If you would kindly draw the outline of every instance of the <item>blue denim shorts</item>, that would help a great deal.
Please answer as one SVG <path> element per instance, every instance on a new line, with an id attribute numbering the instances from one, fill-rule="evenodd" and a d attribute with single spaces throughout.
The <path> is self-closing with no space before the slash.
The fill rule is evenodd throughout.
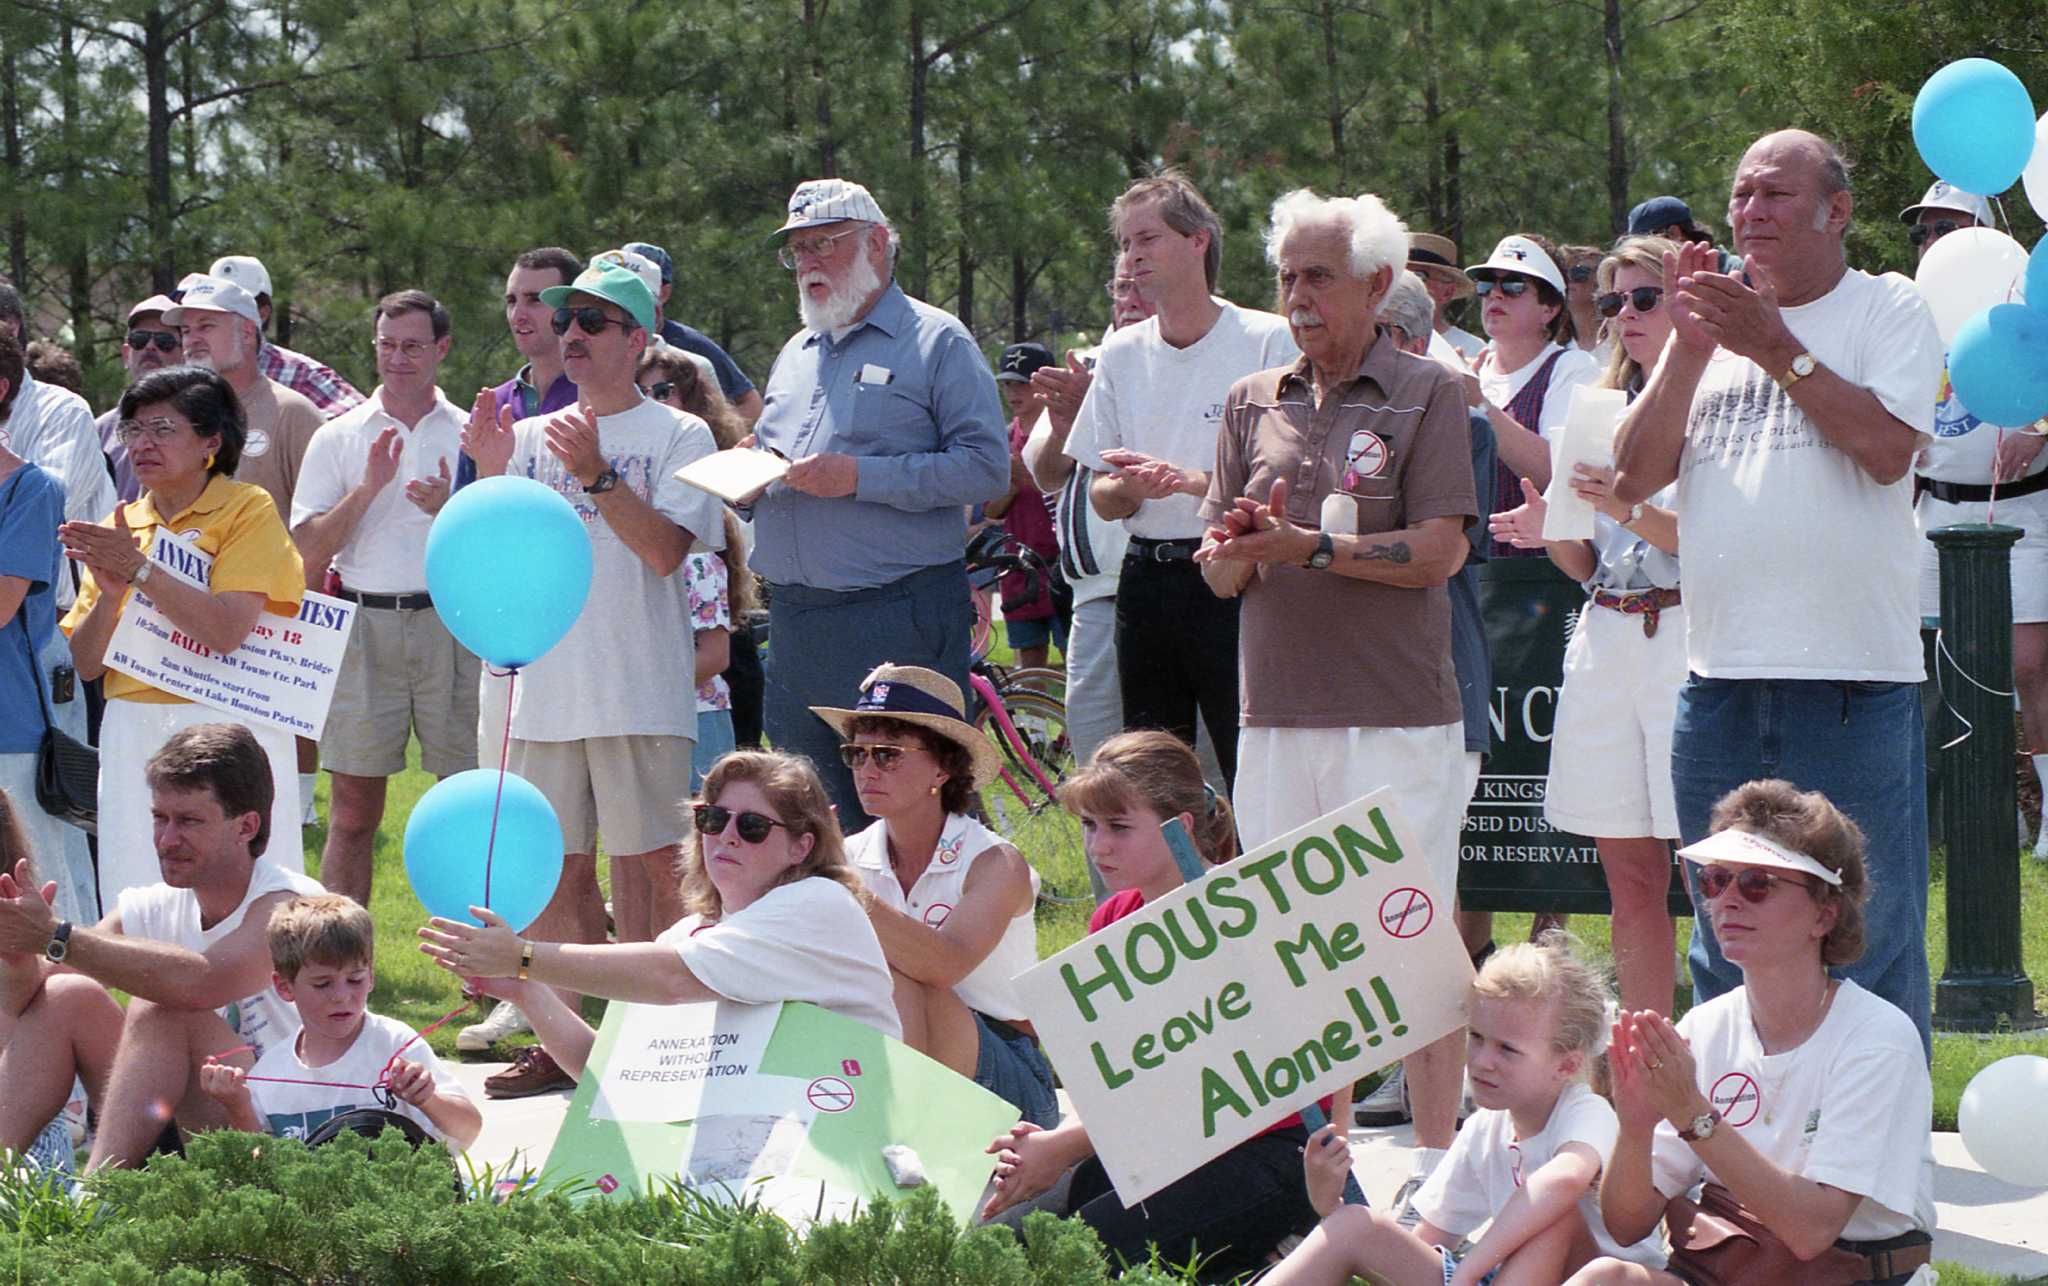
<path id="1" fill-rule="evenodd" d="M 977 1011 L 972 1011 L 979 1033 L 979 1050 L 974 1082 L 1016 1106 L 1026 1121 L 1051 1129 L 1059 1123 L 1060 1116 L 1050 1065 L 1036 1040 L 1010 1027 L 1005 1035 L 988 1018 Z"/>
<path id="2" fill-rule="evenodd" d="M 1438 1250 L 1442 1260 L 1443 1270 L 1443 1282 L 1448 1286 L 1455 1274 L 1459 1261 L 1452 1248 L 1439 1245 Z M 1500 1269 L 1497 1265 L 1481 1279 L 1481 1286 L 1489 1286 L 1499 1274 Z"/>

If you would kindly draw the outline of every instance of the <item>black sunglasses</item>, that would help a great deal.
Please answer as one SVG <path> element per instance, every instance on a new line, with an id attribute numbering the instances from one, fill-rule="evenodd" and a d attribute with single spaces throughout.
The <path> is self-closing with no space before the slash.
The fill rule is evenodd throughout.
<path id="1" fill-rule="evenodd" d="M 1474 281 L 1475 292 L 1479 297 L 1483 298 L 1498 290 L 1507 298 L 1519 298 L 1530 290 L 1534 283 L 1524 278 L 1515 277 L 1500 279 L 1479 279 Z"/>
<path id="2" fill-rule="evenodd" d="M 1956 231 L 1964 225 L 1952 220 L 1937 220 L 1930 224 L 1917 223 L 1909 229 L 1908 236 L 1910 244 L 1917 248 L 1932 240 Z"/>
<path id="3" fill-rule="evenodd" d="M 1655 310 L 1661 300 L 1663 288 L 1655 286 L 1640 286 L 1625 292 L 1617 291 L 1600 295 L 1595 301 L 1596 311 L 1601 317 L 1610 318 L 1618 316 L 1626 301 L 1638 314 L 1646 314 Z"/>
<path id="4" fill-rule="evenodd" d="M 1710 901 L 1718 899 L 1732 883 L 1743 900 L 1751 904 L 1761 904 L 1769 896 L 1773 885 L 1781 883 L 1810 888 L 1810 883 L 1804 879 L 1779 875 L 1758 867 L 1744 867 L 1739 873 L 1717 863 L 1700 866 L 1697 875 L 1698 884 L 1704 896 Z"/>
<path id="5" fill-rule="evenodd" d="M 182 342 L 181 336 L 174 333 L 138 329 L 130 331 L 127 337 L 128 346 L 132 351 L 141 352 L 153 345 L 159 352 L 170 353 L 179 348 Z"/>
<path id="6" fill-rule="evenodd" d="M 1594 267 L 1581 264 L 1572 267 L 1567 270 L 1567 279 L 1573 282 L 1584 282 L 1592 279 L 1597 271 Z"/>
<path id="7" fill-rule="evenodd" d="M 594 335 L 601 333 L 606 326 L 616 326 L 623 331 L 629 331 L 636 328 L 636 324 L 629 320 L 608 318 L 597 306 L 568 307 L 563 305 L 554 311 L 551 322 L 554 333 L 559 336 L 566 334 L 573 322 L 587 334 Z"/>
<path id="8" fill-rule="evenodd" d="M 864 766 L 871 756 L 877 768 L 885 772 L 893 770 L 903 759 L 907 752 L 905 748 L 899 746 L 846 743 L 839 746 L 839 754 L 845 766 L 851 769 L 858 769 Z"/>
<path id="9" fill-rule="evenodd" d="M 670 380 L 651 384 L 647 390 L 648 395 L 656 401 L 665 401 L 676 388 L 676 384 Z"/>
<path id="10" fill-rule="evenodd" d="M 736 816 L 739 836 L 745 843 L 757 844 L 767 839 L 775 827 L 788 827 L 783 821 L 750 811 L 735 812 L 720 806 L 700 803 L 693 807 L 693 817 L 696 830 L 703 835 L 722 835 Z"/>

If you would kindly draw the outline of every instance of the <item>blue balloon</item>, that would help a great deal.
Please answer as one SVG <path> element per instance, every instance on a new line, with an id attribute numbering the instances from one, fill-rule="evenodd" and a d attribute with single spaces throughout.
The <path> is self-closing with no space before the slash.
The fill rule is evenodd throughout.
<path id="1" fill-rule="evenodd" d="M 1998 304 L 1969 319 L 1958 332 L 1949 354 L 1949 371 L 1955 393 L 1972 414 L 1988 423 L 2010 427 L 2025 426 L 2048 414 L 2048 312 L 2018 304 Z"/>
<path id="2" fill-rule="evenodd" d="M 2048 237 L 2044 237 L 2030 254 L 2024 281 L 2025 298 L 2029 306 L 2048 311 Z"/>
<path id="3" fill-rule="evenodd" d="M 1966 192 L 1995 197 L 2012 185 L 2026 168 L 2034 146 L 2036 115 L 2030 95 L 2018 77 L 2000 63 L 1982 58 L 1968 58 L 1946 65 L 1929 78 L 1916 97 L 1912 118 L 1912 133 L 1923 160 L 1936 175 Z"/>
<path id="4" fill-rule="evenodd" d="M 471 906 L 487 906 L 517 931 L 529 926 L 552 899 L 563 870 L 564 838 L 554 810 L 536 786 L 513 774 L 504 774 L 502 800 L 498 800 L 500 773 L 479 769 L 459 773 L 435 784 L 419 799 L 406 825 L 403 848 L 406 873 L 416 896 L 431 915 L 474 924 L 481 923 L 468 912 Z M 491 836 L 494 803 L 497 808 L 495 841 Z M 486 851 L 490 857 L 486 896 Z"/>
<path id="5" fill-rule="evenodd" d="M 504 476 L 478 480 L 453 494 L 433 521 L 426 544 L 425 574 L 438 616 L 462 644 L 484 660 L 499 667 L 516 668 L 532 663 L 558 642 L 577 621 L 589 591 L 592 572 L 592 549 L 589 535 L 575 509 L 555 491 L 532 479 Z"/>

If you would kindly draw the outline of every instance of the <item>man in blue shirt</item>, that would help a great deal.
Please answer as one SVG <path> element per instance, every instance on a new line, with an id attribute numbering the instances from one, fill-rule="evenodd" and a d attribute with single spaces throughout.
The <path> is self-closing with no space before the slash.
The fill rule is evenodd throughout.
<path id="1" fill-rule="evenodd" d="M 763 405 L 762 397 L 731 356 L 707 335 L 668 316 L 666 309 L 672 295 L 674 274 L 673 260 L 664 248 L 647 242 L 627 242 L 621 249 L 644 256 L 660 270 L 660 287 L 657 293 L 657 332 L 668 345 L 702 357 L 710 362 L 724 395 L 738 413 L 750 424 L 759 418 Z"/>
<path id="2" fill-rule="evenodd" d="M 991 370 L 969 331 L 954 316 L 906 296 L 893 280 L 897 235 L 866 188 L 842 179 L 806 181 L 790 198 L 779 257 L 796 275 L 803 328 L 787 341 L 770 374 L 755 444 L 793 462 L 787 474 L 755 501 L 752 569 L 768 584 L 771 607 L 765 726 L 770 742 L 817 762 L 848 834 L 868 820 L 838 756 L 838 735 L 808 708 L 847 703 L 870 670 L 883 662 L 930 667 L 967 688 L 971 610 L 963 559 L 966 507 L 1003 496 L 1010 481 L 1005 419 Z"/>

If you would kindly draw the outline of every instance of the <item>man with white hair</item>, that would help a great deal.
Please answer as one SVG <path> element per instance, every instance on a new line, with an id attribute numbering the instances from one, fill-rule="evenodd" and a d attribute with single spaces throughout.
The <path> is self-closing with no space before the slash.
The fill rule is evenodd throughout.
<path id="1" fill-rule="evenodd" d="M 1279 836 L 1371 791 L 1391 786 L 1440 898 L 1455 896 L 1465 740 L 1446 582 L 1463 564 L 1477 507 L 1463 382 L 1439 362 L 1407 353 L 1376 324 L 1379 309 L 1403 268 L 1407 247 L 1403 224 L 1374 196 L 1324 198 L 1302 188 L 1275 201 L 1266 238 L 1280 303 L 1302 358 L 1237 381 L 1225 399 L 1214 472 L 1200 512 L 1210 525 L 1197 558 L 1217 595 L 1242 595 L 1243 718 L 1234 801 L 1242 834 L 1254 842 Z M 1402 1207 L 1451 1145 L 1461 1086 L 1464 1036 L 1460 1030 L 1404 1060 L 1418 1143 L 1414 1173 L 1396 1200 Z"/>
<path id="2" fill-rule="evenodd" d="M 963 558 L 966 507 L 1004 496 L 1011 478 L 1006 421 L 990 367 L 970 332 L 952 315 L 906 295 L 893 279 L 898 238 L 871 193 L 856 182 L 825 178 L 802 183 L 789 198 L 777 258 L 795 275 L 803 327 L 787 341 L 773 366 L 756 432 L 757 446 L 792 461 L 788 473 L 755 501 L 752 569 L 770 584 L 771 640 L 764 722 L 771 743 L 809 756 L 818 767 L 848 834 L 867 824 L 853 784 L 839 757 L 839 736 L 809 708 L 844 704 L 874 667 L 886 661 L 935 669 L 966 689 L 972 614 Z"/>
<path id="3" fill-rule="evenodd" d="M 247 255 L 228 255 L 215 260 L 206 275 L 238 284 L 255 299 L 259 312 L 259 345 L 256 362 L 263 375 L 305 397 L 326 417 L 338 416 L 364 403 L 365 396 L 331 368 L 311 358 L 263 339 L 273 315 L 272 284 L 268 270 L 259 258 Z"/>

